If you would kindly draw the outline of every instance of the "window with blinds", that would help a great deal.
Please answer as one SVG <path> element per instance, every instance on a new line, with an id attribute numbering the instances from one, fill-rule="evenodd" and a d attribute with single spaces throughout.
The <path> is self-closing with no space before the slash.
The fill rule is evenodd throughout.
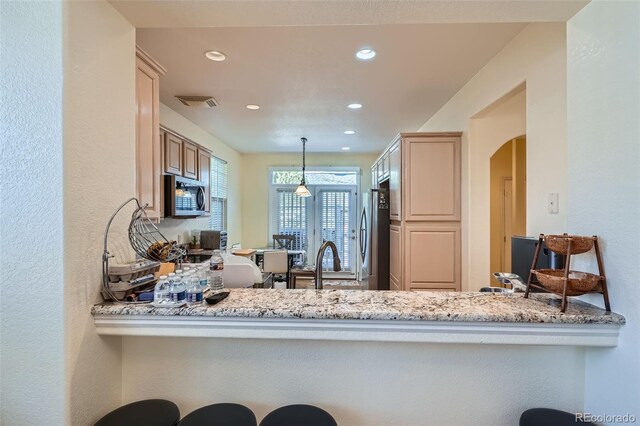
<path id="1" fill-rule="evenodd" d="M 300 197 L 295 194 L 289 189 L 277 189 L 277 234 L 286 235 L 292 235 L 296 237 L 291 247 L 294 250 L 307 250 L 307 216 L 306 203 L 309 198 Z"/>
<path id="2" fill-rule="evenodd" d="M 227 230 L 227 212 L 228 176 L 228 169 L 227 162 L 215 157 L 211 157 L 211 213 L 209 223 L 210 230 Z"/>

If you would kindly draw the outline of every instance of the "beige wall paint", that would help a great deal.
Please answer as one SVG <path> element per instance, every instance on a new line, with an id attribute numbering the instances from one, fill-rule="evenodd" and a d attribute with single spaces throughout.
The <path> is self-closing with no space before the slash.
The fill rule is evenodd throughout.
<path id="1" fill-rule="evenodd" d="M 63 145 L 62 110 L 64 77 L 62 56 L 64 27 L 62 20 L 63 6 L 61 2 L 0 2 L 0 136 L 2 148 L 0 154 L 0 269 L 3 273 L 0 294 L 0 425 L 63 425 L 66 421 L 64 332 L 64 304 L 65 296 L 63 208 Z"/>
<path id="2" fill-rule="evenodd" d="M 65 272 L 64 291 L 65 325 L 66 424 L 79 425 L 92 424 L 104 414 L 120 405 L 122 396 L 121 357 L 121 338 L 106 338 L 96 334 L 90 311 L 91 305 L 100 301 L 102 244 L 104 228 L 114 209 L 135 193 L 135 29 L 105 1 L 92 2 L 64 2 L 66 38 L 64 48 L 64 238 Z M 113 225 L 110 248 L 124 255 L 128 246 L 126 231 L 129 220 L 125 212 Z M 35 363 L 46 362 L 47 355 L 30 360 Z"/>
<path id="3" fill-rule="evenodd" d="M 477 197 L 487 197 L 488 174 L 488 158 L 505 141 L 523 134 L 527 134 L 527 234 L 564 232 L 566 228 L 567 199 L 566 106 L 566 36 L 565 25 L 561 23 L 530 24 L 481 70 L 431 118 L 422 127 L 419 131 L 463 131 L 463 263 L 463 289 L 472 290 L 486 285 L 488 270 L 488 252 L 480 242 L 488 238 L 488 202 L 479 201 Z M 476 136 L 480 120 L 472 119 L 476 114 L 524 83 L 526 83 L 526 118 L 517 123 L 523 128 L 517 132 L 507 132 L 495 140 L 479 140 Z M 559 192 L 559 214 L 552 215 L 547 212 L 546 201 L 548 192 Z"/>
<path id="4" fill-rule="evenodd" d="M 505 179 L 512 179 L 512 161 L 513 141 L 509 141 L 497 150 L 490 159 L 490 273 L 493 271 L 502 271 L 502 247 L 503 243 L 502 239 L 503 213 L 503 191 Z M 495 283 L 491 276 L 487 276 L 487 280 L 493 284 Z"/>
<path id="5" fill-rule="evenodd" d="M 161 103 L 160 108 L 160 124 L 194 141 L 211 150 L 213 155 L 228 162 L 228 225 L 227 229 L 229 241 L 241 241 L 243 229 L 241 218 L 242 214 L 241 177 L 242 167 L 240 154 L 213 135 L 178 113 Z M 159 228 L 167 238 L 180 239 L 186 242 L 193 230 L 208 229 L 208 217 L 192 219 L 181 219 L 167 218 L 160 223 Z"/>
<path id="6" fill-rule="evenodd" d="M 242 206 L 242 221 L 243 235 L 242 240 L 229 240 L 235 242 L 241 241 L 243 247 L 264 247 L 271 243 L 268 223 L 269 189 L 268 174 L 269 168 L 278 166 L 287 167 L 301 167 L 301 154 L 242 154 L 242 178 L 241 182 Z M 352 166 L 361 168 L 361 191 L 368 191 L 371 187 L 371 166 L 377 157 L 377 154 L 360 154 L 338 153 L 330 154 L 308 153 L 306 159 L 307 166 Z"/>
<path id="7" fill-rule="evenodd" d="M 638 283 L 640 272 L 640 128 L 640 3 L 636 1 L 618 2 L 593 1 L 567 23 L 568 63 L 568 169 L 569 197 L 568 232 L 580 235 L 598 235 L 601 243 L 612 309 L 626 316 L 627 324 L 620 330 L 620 342 L 617 347 L 588 351 L 585 362 L 585 411 L 596 415 L 619 413 L 640 417 L 640 290 Z M 597 271 L 594 255 L 581 255 L 572 260 L 572 270 Z M 602 298 L 594 294 L 588 301 L 602 306 Z"/>

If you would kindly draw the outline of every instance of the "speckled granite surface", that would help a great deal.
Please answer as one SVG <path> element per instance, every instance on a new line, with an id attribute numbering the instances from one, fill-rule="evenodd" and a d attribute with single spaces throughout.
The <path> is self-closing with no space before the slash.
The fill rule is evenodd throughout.
<path id="1" fill-rule="evenodd" d="M 235 289 L 231 289 L 230 297 L 213 306 L 207 304 L 178 308 L 156 308 L 150 305 L 101 304 L 93 306 L 91 311 L 93 315 L 132 315 L 273 318 L 339 319 L 486 322 L 589 324 L 624 324 L 625 318 L 615 313 L 607 315 L 604 310 L 575 299 L 570 299 L 566 314 L 560 313 L 560 299 L 551 294 L 533 294 L 530 299 L 524 299 L 522 294 L 486 294 L 471 292 L 458 293 L 452 292 L 402 292 L 380 291 L 326 290 Z"/>

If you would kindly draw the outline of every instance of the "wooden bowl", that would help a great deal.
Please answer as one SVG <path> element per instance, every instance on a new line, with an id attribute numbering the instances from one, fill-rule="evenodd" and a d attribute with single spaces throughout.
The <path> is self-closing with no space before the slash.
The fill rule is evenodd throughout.
<path id="1" fill-rule="evenodd" d="M 554 252 L 559 254 L 566 255 L 568 254 L 569 241 L 571 241 L 571 254 L 581 254 L 590 251 L 594 243 L 594 237 L 577 236 L 564 234 L 562 235 L 544 235 L 543 239 L 547 247 Z"/>
<path id="2" fill-rule="evenodd" d="M 567 293 L 569 294 L 582 293 L 592 291 L 598 284 L 600 280 L 600 276 L 588 273 L 577 271 L 570 271 L 568 280 Z M 539 282 L 546 288 L 552 291 L 562 293 L 564 285 L 564 271 L 560 269 L 542 269 L 534 271 Z"/>

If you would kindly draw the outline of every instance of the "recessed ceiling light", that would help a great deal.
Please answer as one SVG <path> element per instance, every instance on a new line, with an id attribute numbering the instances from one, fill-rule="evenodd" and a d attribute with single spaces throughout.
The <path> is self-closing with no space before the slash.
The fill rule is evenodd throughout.
<path id="1" fill-rule="evenodd" d="M 356 57 L 361 60 L 369 60 L 373 59 L 376 55 L 376 53 L 373 49 L 369 48 L 363 48 L 356 52 Z"/>
<path id="2" fill-rule="evenodd" d="M 350 147 L 345 146 L 345 147 L 340 148 L 344 151 L 346 151 L 350 150 Z"/>
<path id="3" fill-rule="evenodd" d="M 350 109 L 358 109 L 362 108 L 362 104 L 358 103 L 352 103 L 348 105 L 349 110 Z"/>
<path id="4" fill-rule="evenodd" d="M 344 134 L 348 135 L 352 135 L 356 133 L 356 131 L 352 130 L 347 130 L 343 132 L 345 133 Z"/>
<path id="5" fill-rule="evenodd" d="M 209 59 L 213 61 L 223 61 L 226 59 L 226 55 L 222 52 L 213 50 L 209 51 L 204 52 L 204 55 Z"/>
<path id="6" fill-rule="evenodd" d="M 256 110 L 260 109 L 260 106 L 255 104 L 250 104 L 246 105 L 246 108 L 250 110 Z"/>

